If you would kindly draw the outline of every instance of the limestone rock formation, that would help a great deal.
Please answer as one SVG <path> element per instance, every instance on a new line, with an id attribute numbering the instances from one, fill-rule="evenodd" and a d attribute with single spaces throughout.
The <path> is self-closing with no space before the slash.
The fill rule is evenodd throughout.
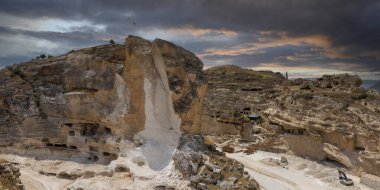
<path id="1" fill-rule="evenodd" d="M 194 54 L 169 42 L 157 39 L 152 42 L 135 36 L 130 36 L 126 39 L 125 46 L 114 44 L 100 46 L 73 51 L 61 56 L 36 60 L 8 67 L 0 71 L 0 152 L 36 157 L 38 160 L 30 159 L 36 166 L 26 166 L 27 172 L 26 177 L 31 175 L 30 170 L 38 169 L 38 176 L 55 180 L 60 188 L 75 189 L 85 189 L 90 186 L 94 189 L 104 189 L 105 185 L 113 189 L 136 189 L 147 188 L 159 189 L 188 188 L 184 178 L 192 181 L 194 189 L 229 189 L 233 188 L 246 189 L 259 189 L 257 182 L 244 172 L 242 164 L 226 157 L 204 141 L 203 137 L 195 134 L 201 133 L 201 112 L 207 84 L 202 70 L 203 64 Z M 174 169 L 172 162 L 181 173 Z M 60 181 L 69 180 L 69 184 Z"/>
<path id="2" fill-rule="evenodd" d="M 263 113 L 267 119 L 268 124 L 277 126 L 281 129 L 275 133 L 282 137 L 284 142 L 293 153 L 300 156 L 306 156 L 318 160 L 333 160 L 341 164 L 350 169 L 357 171 L 363 171 L 380 176 L 378 164 L 380 152 L 379 151 L 379 135 L 380 123 L 378 119 L 380 111 L 378 110 L 380 101 L 380 97 L 370 91 L 359 88 L 360 84 L 360 80 L 357 76 L 341 75 L 335 76 L 325 76 L 316 82 L 317 85 L 309 89 L 301 89 L 302 84 L 289 86 L 287 91 L 281 96 L 277 98 L 276 103 L 273 107 L 267 109 Z"/>
<path id="3" fill-rule="evenodd" d="M 244 69 L 237 66 L 228 65 L 211 68 L 204 71 L 208 84 L 208 89 L 205 98 L 204 107 L 202 117 L 202 133 L 215 135 L 222 134 L 239 134 L 240 118 L 243 114 L 258 113 L 264 110 L 272 104 L 275 97 L 279 96 L 283 89 L 283 85 L 286 81 L 284 77 L 281 74 L 268 71 L 255 71 L 248 69 Z"/>
<path id="4" fill-rule="evenodd" d="M 252 122 L 251 127 L 252 142 L 247 148 L 250 152 L 256 150 L 262 150 L 274 152 L 285 152 L 314 159 L 320 161 L 334 161 L 351 170 L 358 173 L 365 172 L 380 176 L 380 122 L 379 118 L 380 97 L 379 93 L 373 90 L 360 89 L 361 81 L 359 77 L 345 74 L 339 75 L 326 75 L 316 81 L 301 79 L 289 81 L 273 73 L 264 77 L 259 75 L 260 72 L 243 69 L 232 66 L 211 68 L 205 72 L 209 85 L 206 95 L 202 124 L 203 133 L 217 135 L 238 134 L 237 128 L 242 125 L 240 118 L 241 114 L 253 115 L 253 117 L 260 116 L 259 120 Z"/>
<path id="5" fill-rule="evenodd" d="M 120 153 L 127 151 L 124 141 L 129 140 L 142 147 L 142 152 L 164 159 L 160 161 L 147 160 L 151 167 L 158 169 L 169 162 L 172 154 L 177 146 L 181 131 L 197 133 L 200 127 L 200 113 L 205 86 L 202 70 L 203 64 L 194 54 L 169 42 L 157 39 L 152 42 L 130 35 L 126 40 L 125 46 L 115 44 L 105 45 L 73 51 L 63 55 L 46 59 L 33 60 L 25 63 L 10 66 L 0 71 L 0 151 L 25 155 L 38 155 L 39 157 L 62 158 L 86 162 L 90 161 L 109 162 L 116 159 Z"/>

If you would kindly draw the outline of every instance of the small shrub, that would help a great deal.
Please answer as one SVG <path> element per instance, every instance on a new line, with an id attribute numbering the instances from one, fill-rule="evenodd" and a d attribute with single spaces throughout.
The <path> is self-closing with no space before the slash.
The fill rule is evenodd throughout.
<path id="1" fill-rule="evenodd" d="M 112 38 L 111 40 L 109 40 L 110 45 L 111 44 L 115 44 L 115 42 Z"/>
<path id="2" fill-rule="evenodd" d="M 17 67 L 13 68 L 10 69 L 12 73 L 11 76 L 12 77 L 16 76 L 20 76 L 22 78 L 26 77 L 24 76 L 26 75 L 22 72 L 21 68 Z"/>

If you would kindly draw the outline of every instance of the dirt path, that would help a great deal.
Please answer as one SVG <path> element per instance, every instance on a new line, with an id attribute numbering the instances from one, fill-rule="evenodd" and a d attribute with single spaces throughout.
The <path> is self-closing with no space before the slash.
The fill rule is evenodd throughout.
<path id="1" fill-rule="evenodd" d="M 46 190 L 51 189 L 46 185 L 48 184 L 44 184 L 44 180 L 43 182 L 40 177 L 35 177 L 39 175 L 37 175 L 30 173 L 32 172 L 24 169 L 22 169 L 21 172 L 20 180 L 21 180 L 25 188 L 25 189 L 30 190 Z"/>
<path id="2" fill-rule="evenodd" d="M 340 184 L 337 179 L 337 175 L 334 168 L 330 168 L 298 157 L 287 155 L 289 165 L 285 168 L 275 165 L 271 165 L 262 161 L 263 159 L 270 158 L 280 159 L 281 155 L 273 153 L 258 151 L 257 153 L 250 155 L 246 155 L 243 153 L 237 153 L 226 155 L 237 160 L 244 164 L 247 170 L 258 182 L 263 189 L 268 190 L 302 190 L 306 189 L 311 190 L 331 190 L 335 189 L 350 190 L 369 190 L 371 189 L 359 183 L 358 177 L 350 176 L 355 181 L 355 185 L 351 187 L 347 187 Z"/>
<path id="3" fill-rule="evenodd" d="M 69 185 L 73 181 L 62 179 L 58 180 L 54 177 L 41 175 L 41 174 L 28 168 L 22 168 L 21 170 L 21 174 L 20 179 L 22 182 L 26 190 L 52 190 L 65 189 L 65 187 Z"/>
<path id="4" fill-rule="evenodd" d="M 270 166 L 260 161 L 262 159 L 266 157 L 260 154 L 253 156 L 247 156 L 238 152 L 237 154 L 229 154 L 228 156 L 237 160 L 244 164 L 248 170 L 248 171 L 259 183 L 262 187 L 264 189 L 270 190 L 274 189 L 287 190 L 302 190 L 306 188 L 310 190 L 330 189 L 327 184 L 320 182 L 315 179 L 308 177 L 304 175 L 301 175 L 280 167 L 276 167 Z"/>

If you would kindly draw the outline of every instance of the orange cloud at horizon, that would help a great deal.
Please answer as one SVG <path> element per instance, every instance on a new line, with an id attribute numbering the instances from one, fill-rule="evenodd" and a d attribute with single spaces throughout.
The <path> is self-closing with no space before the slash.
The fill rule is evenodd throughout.
<path id="1" fill-rule="evenodd" d="M 265 48 L 270 48 L 279 47 L 287 45 L 299 46 L 307 44 L 315 46 L 323 49 L 322 55 L 332 59 L 339 58 L 350 58 L 350 56 L 345 55 L 341 53 L 347 48 L 343 47 L 333 47 L 331 41 L 327 36 L 321 35 L 315 35 L 296 37 L 289 37 L 286 32 L 260 31 L 258 33 L 265 36 L 258 38 L 258 42 L 251 42 L 230 47 L 231 48 L 210 48 L 199 54 L 200 57 L 213 56 L 211 55 L 230 56 L 236 56 L 244 54 L 256 54 L 265 53 Z M 269 37 L 273 34 L 276 34 L 276 37 Z M 293 57 L 294 61 L 297 58 Z"/>
<path id="2" fill-rule="evenodd" d="M 171 28 L 167 29 L 168 32 L 181 33 L 188 33 L 196 37 L 202 36 L 213 33 L 224 35 L 229 37 L 234 38 L 238 36 L 237 32 L 230 30 L 225 29 L 223 28 L 219 29 L 201 28 L 196 28 L 190 25 L 186 25 L 181 27 L 175 28 Z"/>

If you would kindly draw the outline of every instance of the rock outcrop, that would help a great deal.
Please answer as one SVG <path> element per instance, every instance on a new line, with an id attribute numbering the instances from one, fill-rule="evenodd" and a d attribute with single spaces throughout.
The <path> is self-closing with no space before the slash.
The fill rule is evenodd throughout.
<path id="1" fill-rule="evenodd" d="M 100 179 L 105 181 L 94 184 L 93 189 L 101 189 L 107 186 L 113 189 L 135 188 L 160 189 L 187 188 L 186 183 L 191 183 L 194 189 L 259 189 L 258 183 L 246 173 L 243 165 L 219 152 L 201 136 L 196 134 L 201 133 L 201 115 L 204 96 L 207 88 L 202 70 L 203 64 L 194 54 L 169 42 L 157 39 L 152 42 L 135 36 L 130 36 L 126 39 L 125 46 L 114 44 L 100 46 L 73 51 L 61 56 L 45 59 L 40 59 L 8 67 L 0 71 L 0 152 L 34 156 L 39 160 L 46 158 L 53 161 L 34 162 L 38 165 L 38 175 L 49 177 L 55 181 L 70 180 L 71 184 L 58 184 L 68 189 L 84 189 L 90 185 L 93 180 Z M 67 159 L 76 163 L 57 161 Z M 127 180 L 125 184 L 119 184 L 123 179 Z"/>
<path id="2" fill-rule="evenodd" d="M 100 46 L 73 51 L 61 56 L 45 59 L 40 59 L 8 67 L 0 71 L 0 151 L 25 155 L 38 155 L 39 157 L 62 158 L 84 162 L 94 161 L 109 162 L 116 159 L 120 153 L 128 152 L 124 142 L 129 140 L 142 147 L 142 151 L 148 154 L 147 159 L 155 157 L 164 159 L 159 161 L 148 160 L 147 163 L 152 167 L 158 169 L 169 162 L 172 154 L 177 146 L 181 131 L 186 132 L 197 133 L 200 129 L 200 114 L 204 92 L 206 88 L 202 71 L 203 64 L 194 54 L 169 42 L 157 39 L 152 42 L 138 37 L 130 36 L 126 40 L 125 46 L 114 44 Z"/>
<path id="3" fill-rule="evenodd" d="M 361 81 L 359 77 L 345 74 L 339 75 L 326 75 L 314 81 L 302 79 L 289 81 L 273 73 L 266 77 L 258 76 L 260 72 L 243 69 L 231 66 L 211 68 L 205 72 L 210 84 L 206 95 L 202 126 L 205 134 L 223 135 L 230 134 L 239 134 L 237 129 L 243 125 L 241 119 L 241 114 L 254 115 L 250 124 L 251 130 L 246 130 L 252 135 L 251 144 L 247 147 L 247 152 L 254 150 L 262 150 L 274 152 L 285 152 L 314 159 L 320 161 L 335 162 L 358 173 L 365 172 L 380 176 L 380 140 L 380 127 L 379 116 L 380 98 L 379 93 L 373 90 L 360 89 Z"/>
<path id="4" fill-rule="evenodd" d="M 209 134 L 213 135 L 226 134 L 239 134 L 240 118 L 243 114 L 259 113 L 267 108 L 274 103 L 274 98 L 280 95 L 283 89 L 283 85 L 286 81 L 284 77 L 281 74 L 268 71 L 254 71 L 250 69 L 245 69 L 231 65 L 216 67 L 205 70 L 205 74 L 208 84 L 208 89 L 205 98 L 204 107 L 202 117 L 202 134 Z"/>
<path id="5" fill-rule="evenodd" d="M 223 189 L 227 190 L 232 189 L 237 189 L 256 190 L 260 189 L 258 184 L 248 173 L 244 171 L 244 165 L 233 159 L 225 157 L 224 154 L 216 150 L 214 145 L 207 139 L 200 135 L 188 136 L 190 135 L 181 136 L 181 141 L 177 151 L 173 157 L 176 168 L 183 174 L 183 176 L 191 181 L 191 185 L 195 188 L 204 190 L 209 189 Z"/>
<path id="6" fill-rule="evenodd" d="M 380 101 L 380 97 L 370 91 L 359 88 L 361 81 L 357 76 L 341 75 L 336 76 L 325 76 L 308 89 L 302 89 L 303 84 L 311 82 L 307 81 L 289 86 L 282 96 L 278 97 L 274 106 L 264 111 L 263 114 L 267 119 L 268 125 L 276 126 L 281 129 L 275 133 L 282 137 L 289 150 L 295 154 L 301 156 L 306 156 L 318 160 L 333 160 L 354 171 L 363 171 L 380 176 L 378 164 L 380 152 L 379 151 L 380 123 L 378 119 L 380 111 L 378 110 Z"/>

